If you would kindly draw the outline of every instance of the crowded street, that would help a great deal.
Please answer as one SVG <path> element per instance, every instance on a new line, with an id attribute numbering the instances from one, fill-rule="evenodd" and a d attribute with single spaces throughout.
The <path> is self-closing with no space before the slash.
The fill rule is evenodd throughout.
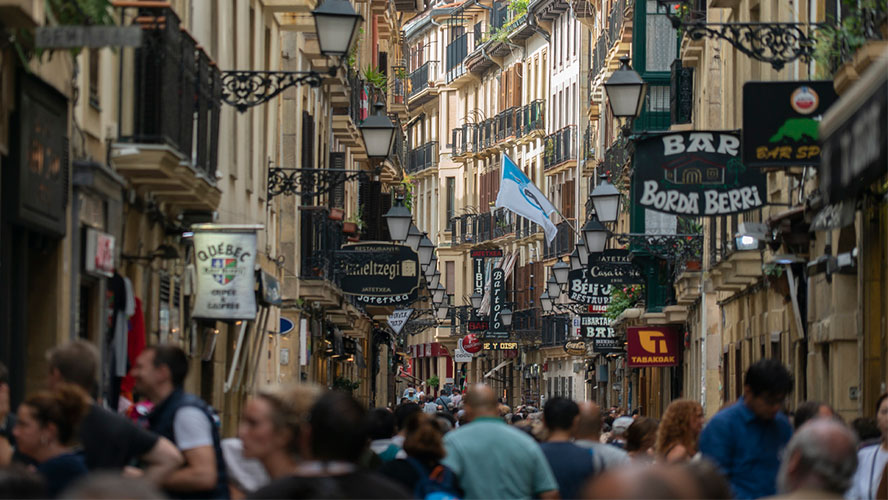
<path id="1" fill-rule="evenodd" d="M 382 498 L 455 499 L 888 499 L 888 0 L 63 0 L 0 0 L 0 499 Z"/>

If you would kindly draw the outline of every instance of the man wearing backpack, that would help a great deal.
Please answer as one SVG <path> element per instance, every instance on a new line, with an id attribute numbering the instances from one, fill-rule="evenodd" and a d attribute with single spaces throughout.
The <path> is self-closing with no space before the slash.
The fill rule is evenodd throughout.
<path id="1" fill-rule="evenodd" d="M 480 384 L 469 390 L 464 400 L 466 416 L 468 423 L 445 435 L 444 442 L 447 454 L 442 463 L 453 470 L 466 494 L 465 498 L 512 498 L 516 499 L 538 497 L 544 499 L 558 499 L 558 485 L 550 467 L 540 447 L 532 437 L 520 430 L 507 425 L 499 415 L 495 393 L 489 386 Z"/>

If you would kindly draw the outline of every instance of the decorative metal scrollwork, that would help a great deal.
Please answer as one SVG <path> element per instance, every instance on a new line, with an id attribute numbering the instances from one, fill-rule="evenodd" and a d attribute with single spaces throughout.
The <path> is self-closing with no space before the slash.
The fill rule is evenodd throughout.
<path id="1" fill-rule="evenodd" d="M 655 257 L 674 262 L 702 259 L 703 249 L 703 234 L 674 234 L 670 235 L 630 233 L 628 234 L 615 234 L 614 238 L 621 244 L 630 246 L 630 250 L 643 251 Z"/>
<path id="2" fill-rule="evenodd" d="M 681 22 L 680 26 L 692 40 L 699 40 L 705 37 L 722 39 L 728 42 L 738 50 L 753 59 L 771 64 L 775 70 L 781 70 L 785 64 L 797 60 L 809 62 L 814 52 L 816 40 L 808 30 L 816 28 L 819 24 L 777 23 L 707 23 L 697 22 L 689 23 Z"/>
<path id="3" fill-rule="evenodd" d="M 222 100 L 226 103 L 235 107 L 240 112 L 244 112 L 249 108 L 267 102 L 288 88 L 300 84 L 307 84 L 313 87 L 320 86 L 325 75 L 314 71 L 242 71 L 235 70 L 222 72 Z M 333 67 L 329 72 L 329 76 L 335 76 L 337 68 Z"/>
<path id="4" fill-rule="evenodd" d="M 269 200 L 275 196 L 283 194 L 301 196 L 318 196 L 328 192 L 338 186 L 354 179 L 369 180 L 374 172 L 365 170 L 327 169 L 309 169 L 270 167 L 268 173 L 267 194 Z"/>

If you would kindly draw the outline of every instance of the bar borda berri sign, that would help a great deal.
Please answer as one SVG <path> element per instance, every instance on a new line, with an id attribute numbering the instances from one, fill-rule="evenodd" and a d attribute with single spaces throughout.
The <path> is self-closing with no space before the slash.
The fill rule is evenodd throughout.
<path id="1" fill-rule="evenodd" d="M 387 305 L 407 302 L 420 286 L 420 266 L 417 253 L 406 245 L 378 242 L 367 242 L 343 246 L 336 254 L 340 287 L 345 294 L 356 295 L 359 301 L 374 305 Z"/>
<path id="2" fill-rule="evenodd" d="M 766 203 L 766 177 L 761 171 L 745 167 L 740 156 L 740 139 L 736 133 L 713 131 L 695 131 L 654 135 L 636 141 L 635 160 L 636 185 L 633 190 L 633 203 L 649 209 L 668 214 L 694 216 L 719 216 L 733 214 L 761 207 Z"/>

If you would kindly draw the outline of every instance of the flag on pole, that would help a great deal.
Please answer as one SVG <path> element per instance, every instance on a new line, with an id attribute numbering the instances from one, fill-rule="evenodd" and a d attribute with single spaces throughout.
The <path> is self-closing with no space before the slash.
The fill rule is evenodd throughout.
<path id="1" fill-rule="evenodd" d="M 503 161 L 502 176 L 498 195 L 495 204 L 497 208 L 503 207 L 538 224 L 543 228 L 548 243 L 552 242 L 557 233 L 557 228 L 550 219 L 550 214 L 558 211 L 552 204 L 521 170 L 513 162 L 507 155 L 503 154 Z"/>

